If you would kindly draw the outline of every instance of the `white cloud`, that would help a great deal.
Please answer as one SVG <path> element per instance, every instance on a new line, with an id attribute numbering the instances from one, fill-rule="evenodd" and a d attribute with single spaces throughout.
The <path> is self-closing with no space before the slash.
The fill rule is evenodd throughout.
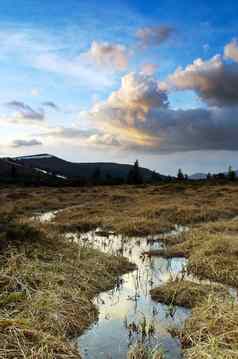
<path id="1" fill-rule="evenodd" d="M 225 58 L 231 59 L 237 62 L 238 62 L 238 44 L 237 40 L 234 40 L 225 46 L 224 50 L 224 54 Z"/>
<path id="2" fill-rule="evenodd" d="M 40 91 L 39 90 L 35 88 L 36 89 L 32 89 L 31 92 L 31 96 L 36 97 L 38 97 L 40 95 Z"/>

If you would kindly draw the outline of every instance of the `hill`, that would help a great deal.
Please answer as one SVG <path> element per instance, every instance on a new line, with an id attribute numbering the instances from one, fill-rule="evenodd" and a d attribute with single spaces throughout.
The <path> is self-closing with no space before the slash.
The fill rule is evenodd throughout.
<path id="1" fill-rule="evenodd" d="M 39 169 L 32 168 L 21 163 L 11 158 L 0 158 L 0 182 L 11 183 L 39 184 L 56 185 L 63 183 L 63 179 L 51 175 Z"/>
<path id="2" fill-rule="evenodd" d="M 103 180 L 110 178 L 115 179 L 121 179 L 123 182 L 127 179 L 129 171 L 134 167 L 128 164 L 123 164 L 107 162 L 83 163 L 70 162 L 52 155 L 48 154 L 40 154 L 38 155 L 18 157 L 12 159 L 15 163 L 23 166 L 28 169 L 40 170 L 45 172 L 47 174 L 53 174 L 59 177 L 67 179 L 79 179 L 88 180 L 92 178 L 97 175 Z M 150 181 L 154 173 L 154 172 L 148 169 L 144 168 L 140 168 L 140 172 L 143 179 L 146 182 Z M 166 175 L 161 177 L 166 178 Z"/>

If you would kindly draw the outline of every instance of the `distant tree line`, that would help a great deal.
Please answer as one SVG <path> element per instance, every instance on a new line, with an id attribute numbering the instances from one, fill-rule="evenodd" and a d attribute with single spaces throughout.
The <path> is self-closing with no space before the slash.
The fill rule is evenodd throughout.
<path id="1" fill-rule="evenodd" d="M 205 179 L 200 179 L 204 181 L 205 180 L 209 181 L 214 180 L 224 180 L 235 181 L 237 178 L 236 171 L 233 170 L 232 166 L 229 166 L 228 168 L 228 172 L 226 173 L 221 172 L 216 174 L 212 174 L 209 172 L 206 177 Z M 183 173 L 181 169 L 179 169 L 176 177 L 178 181 L 184 181 L 189 180 L 189 179 L 188 175 Z"/>
<path id="2" fill-rule="evenodd" d="M 0 183 L 19 183 L 23 185 L 35 185 L 58 186 L 84 186 L 107 185 L 120 185 L 125 184 L 132 185 L 153 184 L 157 184 L 163 182 L 195 182 L 191 178 L 190 180 L 187 174 L 184 174 L 181 168 L 179 168 L 176 177 L 166 176 L 162 176 L 155 171 L 145 177 L 140 167 L 138 159 L 136 160 L 133 166 L 129 169 L 127 176 L 113 176 L 109 173 L 102 173 L 101 167 L 96 167 L 90 176 L 86 178 L 81 177 L 77 177 L 66 179 L 61 178 L 51 171 L 47 174 L 41 173 L 36 171 L 31 174 L 22 172 L 22 168 L 12 165 L 10 168 L 8 175 L 0 175 Z M 200 181 L 236 181 L 237 177 L 236 173 L 230 165 L 227 173 L 220 173 L 214 174 L 208 173 L 205 179 L 197 180 Z"/>

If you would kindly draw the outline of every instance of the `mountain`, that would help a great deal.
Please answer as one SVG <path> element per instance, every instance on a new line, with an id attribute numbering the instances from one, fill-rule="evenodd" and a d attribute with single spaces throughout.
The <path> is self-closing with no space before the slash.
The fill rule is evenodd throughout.
<path id="1" fill-rule="evenodd" d="M 190 180 L 203 180 L 207 179 L 207 174 L 203 173 L 196 173 L 190 176 L 189 177 Z M 228 176 L 228 172 L 226 171 L 227 172 L 223 172 L 212 174 L 213 175 L 214 175 L 218 177 L 223 175 L 227 177 Z M 238 176 L 238 170 L 234 171 L 236 175 L 237 178 Z"/>
<path id="2" fill-rule="evenodd" d="M 207 174 L 203 173 L 196 173 L 190 176 L 189 177 L 190 180 L 202 180 L 207 179 Z"/>
<path id="3" fill-rule="evenodd" d="M 48 154 L 38 154 L 40 155 L 24 156 L 11 158 L 11 162 L 17 166 L 22 166 L 28 171 L 38 172 L 47 175 L 52 175 L 59 178 L 67 180 L 74 180 L 78 179 L 87 180 L 91 179 L 95 176 L 100 174 L 100 178 L 103 180 L 110 178 L 124 181 L 127 179 L 129 171 L 134 167 L 128 164 L 122 164 L 107 162 L 83 163 L 70 162 L 52 155 Z M 145 168 L 140 168 L 140 172 L 143 179 L 146 182 L 150 181 L 155 172 Z M 166 178 L 166 176 L 161 176 L 162 180 Z"/>
<path id="4" fill-rule="evenodd" d="M 54 185 L 63 183 L 63 179 L 55 177 L 43 171 L 33 168 L 26 166 L 19 161 L 15 159 L 9 158 L 0 158 L 0 181 L 10 183 L 8 182 L 13 182 L 13 183 L 17 182 L 33 184 L 35 183 L 42 184 L 50 184 Z"/>

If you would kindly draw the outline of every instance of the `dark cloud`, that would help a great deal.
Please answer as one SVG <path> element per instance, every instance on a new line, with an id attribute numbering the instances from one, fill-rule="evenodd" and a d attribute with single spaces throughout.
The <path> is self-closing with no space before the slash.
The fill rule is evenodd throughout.
<path id="1" fill-rule="evenodd" d="M 146 152 L 160 154 L 164 154 L 193 151 L 219 150 L 238 151 L 238 107 L 227 108 L 215 108 L 205 109 L 201 108 L 186 110 L 175 110 L 168 108 L 152 108 L 144 114 L 143 121 L 137 117 L 135 112 L 125 108 L 121 109 L 105 108 L 98 111 L 94 119 L 100 122 L 100 128 L 88 131 L 84 131 L 74 128 L 58 128 L 49 130 L 45 134 L 41 133 L 41 137 L 49 137 L 57 141 L 68 141 L 73 145 L 95 145 L 101 147 L 105 146 L 114 147 L 127 151 Z M 130 118 L 135 115 L 133 122 Z"/>
<path id="2" fill-rule="evenodd" d="M 238 104 L 238 63 L 225 63 L 220 55 L 218 55 L 207 61 L 200 59 L 195 60 L 192 65 L 188 65 L 185 69 L 179 68 L 177 69 L 174 74 L 170 75 L 166 83 L 165 87 L 180 90 L 194 90 L 202 100 L 206 102 L 210 106 L 233 106 Z"/>
<path id="3" fill-rule="evenodd" d="M 60 107 L 53 102 L 51 101 L 47 101 L 41 104 L 43 105 L 41 106 L 46 107 L 52 109 L 56 111 L 60 111 Z"/>
<path id="4" fill-rule="evenodd" d="M 17 119 L 36 120 L 40 121 L 44 120 L 45 116 L 44 110 L 41 109 L 35 110 L 33 108 L 26 104 L 22 102 L 18 101 L 12 101 L 5 104 L 8 108 L 16 111 L 16 115 L 15 113 Z"/>
<path id="5" fill-rule="evenodd" d="M 154 46 L 159 46 L 169 38 L 174 32 L 175 31 L 173 27 L 164 25 L 160 25 L 162 26 L 152 26 L 144 27 L 138 30 L 136 34 L 137 38 L 139 39 L 140 43 L 143 47 Z"/>
<path id="6" fill-rule="evenodd" d="M 29 140 L 23 140 L 17 139 L 19 140 L 14 140 L 12 144 L 12 147 L 18 148 L 21 147 L 26 147 L 37 146 L 41 146 L 42 144 L 43 143 L 35 139 Z"/>
<path id="7" fill-rule="evenodd" d="M 161 153 L 168 153 L 189 151 L 212 150 L 238 150 L 238 120 L 238 107 L 232 109 L 227 107 L 222 109 L 216 108 L 204 109 L 200 108 L 188 110 L 179 110 L 165 109 L 153 110 L 147 113 L 146 120 L 143 125 L 138 127 L 139 130 L 151 137 L 151 146 L 147 146 L 149 151 Z"/>

